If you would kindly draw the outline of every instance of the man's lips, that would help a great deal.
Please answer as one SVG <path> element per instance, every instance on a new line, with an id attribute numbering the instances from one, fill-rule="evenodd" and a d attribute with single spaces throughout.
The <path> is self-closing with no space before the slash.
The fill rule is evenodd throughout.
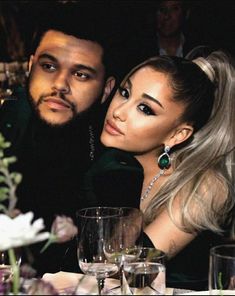
<path id="1" fill-rule="evenodd" d="M 113 135 L 124 135 L 124 133 L 119 129 L 115 123 L 108 120 L 107 120 L 105 124 L 105 131 L 110 134 Z"/>
<path id="2" fill-rule="evenodd" d="M 67 102 L 59 98 L 55 98 L 49 97 L 50 98 L 46 98 L 42 101 L 47 104 L 50 108 L 59 110 L 64 109 L 71 109 L 71 105 Z"/>

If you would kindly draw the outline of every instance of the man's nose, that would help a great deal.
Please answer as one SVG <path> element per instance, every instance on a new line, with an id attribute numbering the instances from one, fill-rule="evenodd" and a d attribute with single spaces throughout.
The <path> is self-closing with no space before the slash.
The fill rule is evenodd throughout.
<path id="1" fill-rule="evenodd" d="M 54 89 L 64 94 L 69 93 L 70 89 L 69 78 L 66 72 L 58 72 L 54 80 L 53 86 L 53 90 Z"/>

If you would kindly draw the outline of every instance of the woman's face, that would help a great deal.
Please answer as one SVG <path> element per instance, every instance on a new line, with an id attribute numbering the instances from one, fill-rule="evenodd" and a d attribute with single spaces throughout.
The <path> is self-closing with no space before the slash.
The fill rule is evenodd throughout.
<path id="1" fill-rule="evenodd" d="M 172 90 L 166 75 L 153 69 L 149 66 L 145 66 L 134 73 L 116 93 L 111 103 L 106 116 L 101 138 L 102 143 L 108 147 L 113 147 L 138 154 L 145 154 L 149 152 L 155 151 L 164 144 L 172 147 L 176 142 L 176 137 L 182 124 L 179 121 L 181 115 L 184 111 L 184 107 L 183 103 L 179 103 L 172 100 Z"/>

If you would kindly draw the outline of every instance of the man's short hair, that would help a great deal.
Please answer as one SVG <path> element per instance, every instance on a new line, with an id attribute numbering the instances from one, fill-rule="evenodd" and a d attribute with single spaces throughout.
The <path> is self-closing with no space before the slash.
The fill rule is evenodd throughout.
<path id="1" fill-rule="evenodd" d="M 106 76 L 113 75 L 115 76 L 114 66 L 112 62 L 112 40 L 111 31 L 105 17 L 105 9 L 101 6 L 96 5 L 90 6 L 82 4 L 83 0 L 81 3 L 71 2 L 61 3 L 59 2 L 51 6 L 45 10 L 45 14 L 41 16 L 34 34 L 31 47 L 31 54 L 34 54 L 42 38 L 47 31 L 52 30 L 56 30 L 68 35 L 71 35 L 77 38 L 92 41 L 98 43 L 103 49 L 103 54 L 102 61 L 106 70 Z"/>

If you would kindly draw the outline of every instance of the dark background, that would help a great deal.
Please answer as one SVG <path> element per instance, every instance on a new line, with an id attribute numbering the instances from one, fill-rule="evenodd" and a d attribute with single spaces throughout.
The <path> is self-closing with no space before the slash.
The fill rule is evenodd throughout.
<path id="1" fill-rule="evenodd" d="M 103 11 L 104 17 L 100 21 L 105 21 L 110 23 L 110 31 L 116 39 L 120 38 L 120 42 L 121 46 L 126 47 L 129 51 L 129 47 L 134 51 L 131 47 L 132 40 L 145 36 L 146 32 L 151 32 L 154 26 L 153 22 L 153 18 L 158 0 L 90 0 L 46 1 L 6 1 L 0 0 L 0 16 L 8 10 L 9 15 L 14 11 L 13 17 L 17 19 L 18 24 L 26 45 L 26 57 L 30 52 L 30 44 L 35 28 L 42 18 L 44 22 L 49 17 L 53 17 L 53 6 L 57 3 L 65 4 L 69 2 L 73 2 L 77 5 L 85 6 L 91 11 Z M 222 48 L 227 50 L 234 55 L 235 51 L 234 33 L 235 23 L 235 1 L 231 0 L 223 0 L 219 1 L 209 0 L 186 0 L 190 7 L 190 14 L 185 27 L 185 32 L 193 39 L 197 41 L 199 45 L 207 43 L 216 48 Z M 151 41 L 149 38 L 144 44 L 148 47 Z M 71 16 L 64 15 L 65 18 Z M 1 47 L 5 45 L 2 42 Z"/>
<path id="2" fill-rule="evenodd" d="M 193 1 L 187 0 L 191 8 L 186 30 L 187 30 L 192 34 L 200 41 L 207 41 L 211 44 L 227 48 L 234 52 L 235 15 L 235 1 L 231 0 L 199 0 Z M 155 6 L 158 1 L 156 0 L 84 0 L 77 1 L 73 1 L 80 5 L 86 5 L 91 9 L 100 9 L 106 11 L 109 18 L 113 16 L 113 22 L 116 23 L 116 29 L 120 29 L 124 27 L 125 31 L 119 33 L 124 34 L 136 28 L 143 30 L 151 28 L 151 23 L 153 16 Z M 43 10 L 48 9 L 53 6 L 55 1 L 15 1 L 21 3 L 25 12 L 24 21 L 32 23 L 43 14 Z"/>

